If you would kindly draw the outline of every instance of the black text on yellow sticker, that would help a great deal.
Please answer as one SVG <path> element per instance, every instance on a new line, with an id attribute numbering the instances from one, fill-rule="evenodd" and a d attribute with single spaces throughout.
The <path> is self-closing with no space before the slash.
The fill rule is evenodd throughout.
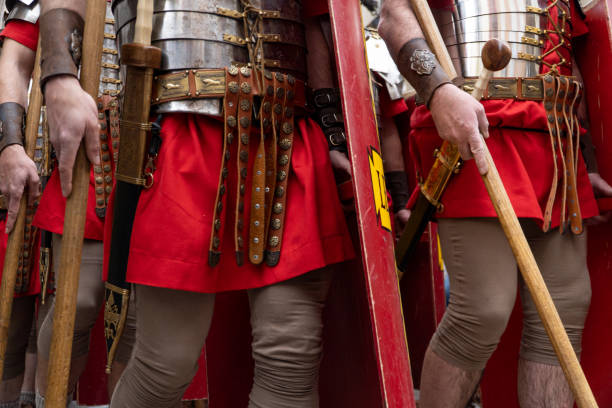
<path id="1" fill-rule="evenodd" d="M 391 232 L 391 221 L 385 181 L 384 176 L 383 162 L 381 157 L 374 147 L 370 147 L 368 150 L 369 163 L 372 181 L 374 199 L 378 223 L 383 228 Z"/>

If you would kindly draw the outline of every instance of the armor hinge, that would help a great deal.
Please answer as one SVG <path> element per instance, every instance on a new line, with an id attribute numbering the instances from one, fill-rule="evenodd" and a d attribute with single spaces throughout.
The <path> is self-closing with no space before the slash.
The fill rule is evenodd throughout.
<path id="1" fill-rule="evenodd" d="M 547 10 L 538 7 L 532 6 L 528 6 L 527 5 L 526 10 L 528 13 L 547 14 Z"/>
<path id="2" fill-rule="evenodd" d="M 543 34 L 543 30 L 542 30 L 539 28 L 527 25 L 525 28 L 525 31 L 529 33 L 532 33 L 540 35 Z"/>
<path id="3" fill-rule="evenodd" d="M 527 37 L 522 37 L 521 40 L 521 42 L 527 44 L 535 46 L 542 46 L 544 42 L 538 39 Z"/>
<path id="4" fill-rule="evenodd" d="M 224 34 L 223 37 L 224 41 L 237 45 L 241 45 L 241 46 L 246 44 L 246 40 L 237 36 L 229 34 Z"/>

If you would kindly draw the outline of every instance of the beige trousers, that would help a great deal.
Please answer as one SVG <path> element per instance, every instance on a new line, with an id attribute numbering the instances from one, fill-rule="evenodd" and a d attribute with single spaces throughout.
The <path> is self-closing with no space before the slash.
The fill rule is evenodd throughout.
<path id="1" fill-rule="evenodd" d="M 320 269 L 281 283 L 248 291 L 251 313 L 252 339 L 252 352 L 255 364 L 254 381 L 249 404 L 249 408 L 318 408 L 318 375 L 322 349 L 322 327 L 321 314 L 330 284 L 331 275 L 327 269 Z M 133 357 L 119 382 L 111 403 L 111 408 L 175 408 L 197 370 L 197 362 L 208 332 L 213 312 L 215 295 L 135 285 L 137 319 L 136 342 Z"/>
<path id="2" fill-rule="evenodd" d="M 443 256 L 450 279 L 450 300 L 445 314 L 430 344 L 434 352 L 448 362 L 465 370 L 482 370 L 495 349 L 506 326 L 515 303 L 518 284 L 523 310 L 523 328 L 520 355 L 523 359 L 551 365 L 559 365 L 558 361 L 527 288 L 519 274 L 516 262 L 502 229 L 497 219 L 483 218 L 465 219 L 439 219 L 439 231 Z M 561 235 L 557 229 L 544 234 L 533 220 L 522 219 L 521 224 L 547 286 L 576 353 L 580 356 L 582 333 L 590 302 L 591 292 L 589 275 L 586 263 L 586 233 L 578 236 L 568 233 Z"/>

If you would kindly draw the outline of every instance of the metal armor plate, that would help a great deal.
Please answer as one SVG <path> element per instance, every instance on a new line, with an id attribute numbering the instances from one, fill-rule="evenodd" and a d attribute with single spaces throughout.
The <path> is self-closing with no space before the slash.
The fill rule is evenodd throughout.
<path id="1" fill-rule="evenodd" d="M 21 20 L 29 22 L 33 24 L 37 22 L 40 15 L 40 5 L 39 1 L 35 0 L 19 0 L 15 1 L 13 5 L 7 3 L 7 8 L 9 12 L 7 17 L 4 23 L 4 25 L 11 20 Z"/>
<path id="2" fill-rule="evenodd" d="M 99 94 L 117 95 L 121 89 L 121 84 L 119 66 L 119 58 L 117 46 L 117 42 L 115 32 L 115 26 L 111 7 L 109 2 L 106 12 L 104 38 L 103 44 L 102 65 L 99 88 Z"/>
<path id="3" fill-rule="evenodd" d="M 452 22 L 441 26 L 442 35 L 457 69 L 465 77 L 477 77 L 481 71 L 482 65 L 480 54 L 482 47 L 487 40 L 494 38 L 507 42 L 512 50 L 512 58 L 506 69 L 493 73 L 497 77 L 528 77 L 537 76 L 540 71 L 540 64 L 538 59 L 542 54 L 544 41 L 540 34 L 546 28 L 547 18 L 545 11 L 547 4 L 546 0 L 462 0 L 454 2 Z"/>
<path id="4" fill-rule="evenodd" d="M 151 44 L 162 49 L 162 61 L 161 72 L 192 69 L 223 68 L 235 63 L 241 65 L 249 63 L 249 55 L 244 30 L 243 7 L 240 0 L 218 0 L 214 2 L 202 0 L 155 0 Z M 292 0 L 250 0 L 250 5 L 257 9 L 269 11 L 264 17 L 262 25 L 262 33 L 268 37 L 263 46 L 263 50 L 266 67 L 271 70 L 289 73 L 298 78 L 305 79 L 306 53 L 304 28 L 301 19 L 301 2 Z M 118 46 L 131 42 L 134 34 L 137 0 L 114 0 L 112 6 L 116 21 Z M 217 99 L 198 99 L 165 103 L 157 106 L 156 113 L 177 112 L 186 112 L 213 115 L 221 115 L 221 102 Z"/>

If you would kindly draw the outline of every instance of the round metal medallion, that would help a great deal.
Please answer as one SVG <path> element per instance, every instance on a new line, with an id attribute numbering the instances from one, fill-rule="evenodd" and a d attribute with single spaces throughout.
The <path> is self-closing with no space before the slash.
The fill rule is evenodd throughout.
<path id="1" fill-rule="evenodd" d="M 233 65 L 228 68 L 228 73 L 233 76 L 237 75 L 239 71 L 238 67 L 237 67 Z"/>
<path id="2" fill-rule="evenodd" d="M 241 151 L 239 156 L 241 161 L 246 162 L 248 161 L 248 151 L 244 150 L 242 151 Z"/>
<path id="3" fill-rule="evenodd" d="M 229 127 L 235 127 L 237 123 L 236 118 L 233 116 L 228 116 L 227 119 L 227 123 Z"/>
<path id="4" fill-rule="evenodd" d="M 245 77 L 250 77 L 251 75 L 251 69 L 247 67 L 241 67 L 240 69 L 240 73 Z"/>
<path id="5" fill-rule="evenodd" d="M 249 137 L 248 134 L 244 133 L 242 133 L 240 137 L 242 145 L 248 145 L 249 141 Z"/>
<path id="6" fill-rule="evenodd" d="M 221 227 L 221 221 L 218 217 L 214 222 L 214 227 L 216 231 L 219 231 Z"/>
<path id="7" fill-rule="evenodd" d="M 229 88 L 230 92 L 235 94 L 238 93 L 239 87 L 238 83 L 234 81 L 231 81 L 228 85 L 228 90 Z"/>
<path id="8" fill-rule="evenodd" d="M 250 108 L 250 101 L 245 99 L 244 99 L 240 101 L 240 106 L 241 110 L 246 111 L 248 111 Z"/>
<path id="9" fill-rule="evenodd" d="M 281 155 L 279 159 L 279 164 L 282 166 L 284 166 L 288 164 L 289 160 L 289 156 L 284 154 L 285 155 Z"/>
<path id="10" fill-rule="evenodd" d="M 282 88 L 277 88 L 276 94 L 278 98 L 283 98 L 285 94 L 285 90 Z"/>
<path id="11" fill-rule="evenodd" d="M 243 128 L 248 128 L 250 125 L 250 119 L 246 117 L 241 117 L 240 119 L 240 123 Z"/>
<path id="12" fill-rule="evenodd" d="M 289 122 L 284 122 L 282 126 L 282 129 L 284 133 L 288 135 L 292 133 L 293 133 L 293 127 L 291 123 Z"/>
<path id="13" fill-rule="evenodd" d="M 263 103 L 262 107 L 264 112 L 266 113 L 270 113 L 271 111 L 271 106 L 270 102 L 267 102 L 267 101 Z"/>
<path id="14" fill-rule="evenodd" d="M 272 247 L 277 247 L 280 242 L 280 240 L 278 236 L 272 236 L 269 241 L 269 245 Z"/>
<path id="15" fill-rule="evenodd" d="M 287 175 L 286 171 L 282 170 L 278 172 L 277 179 L 280 181 L 284 181 L 286 179 Z"/>
<path id="16" fill-rule="evenodd" d="M 273 212 L 276 214 L 281 214 L 283 211 L 283 207 L 282 203 L 277 203 L 274 205 Z"/>
<path id="17" fill-rule="evenodd" d="M 219 237 L 214 237 L 213 240 L 213 247 L 214 249 L 218 249 L 219 245 L 220 245 L 220 241 Z"/>
<path id="18" fill-rule="evenodd" d="M 284 82 L 284 77 L 282 73 L 278 72 L 275 73 L 276 80 L 280 82 Z"/>
<path id="19" fill-rule="evenodd" d="M 101 174 L 102 172 L 102 168 L 99 166 L 94 166 L 94 172 L 97 174 Z"/>
<path id="20" fill-rule="evenodd" d="M 281 220 L 277 218 L 273 218 L 271 224 L 271 228 L 274 230 L 279 230 L 281 226 Z"/>
<path id="21" fill-rule="evenodd" d="M 285 190 L 282 186 L 277 186 L 276 189 L 275 194 L 277 198 L 282 198 L 284 194 Z"/>
<path id="22" fill-rule="evenodd" d="M 292 144 L 290 139 L 285 138 L 280 141 L 279 144 L 281 148 L 281 149 L 286 150 L 290 149 Z"/>
<path id="23" fill-rule="evenodd" d="M 252 89 L 250 84 L 246 82 L 243 82 L 240 86 L 241 89 L 243 93 L 248 94 L 250 94 Z"/>

